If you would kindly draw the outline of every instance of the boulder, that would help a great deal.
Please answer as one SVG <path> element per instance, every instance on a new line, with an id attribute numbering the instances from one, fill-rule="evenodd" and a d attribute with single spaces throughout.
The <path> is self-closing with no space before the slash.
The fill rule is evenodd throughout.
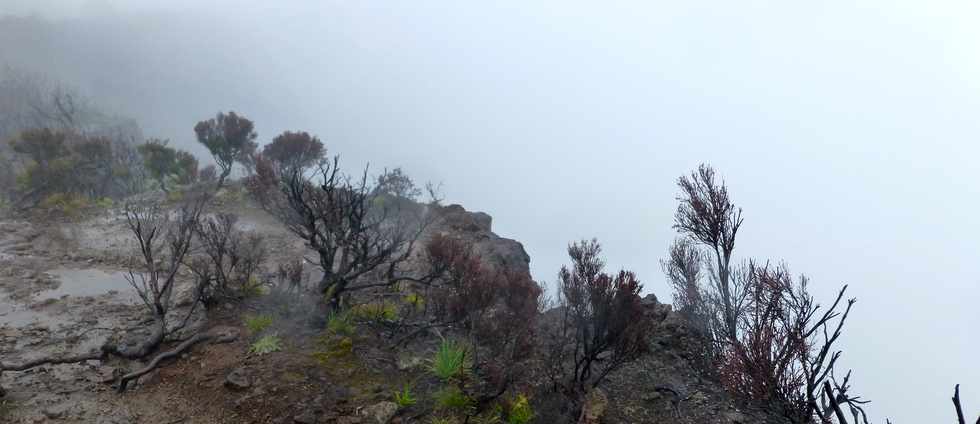
<path id="1" fill-rule="evenodd" d="M 237 368 L 227 375 L 224 382 L 225 387 L 237 391 L 244 391 L 251 387 L 252 383 L 245 369 L 243 368 Z"/>
<path id="2" fill-rule="evenodd" d="M 389 401 L 384 401 L 368 407 L 362 411 L 362 415 L 366 417 L 369 423 L 374 424 L 388 424 L 398 411 L 398 406 L 396 403 Z"/>

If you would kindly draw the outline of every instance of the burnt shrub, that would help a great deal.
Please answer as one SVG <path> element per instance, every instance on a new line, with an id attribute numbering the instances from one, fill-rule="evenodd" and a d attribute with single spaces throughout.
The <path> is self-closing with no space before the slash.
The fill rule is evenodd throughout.
<path id="1" fill-rule="evenodd" d="M 524 363 L 532 357 L 536 339 L 534 330 L 540 311 L 542 288 L 525 273 L 500 268 L 487 264 L 469 242 L 437 233 L 425 244 L 425 254 L 430 267 L 430 300 L 428 306 L 437 322 L 457 325 L 465 331 L 471 345 L 484 347 L 472 351 L 475 368 L 484 381 L 475 394 L 482 404 L 503 394 L 524 368 Z"/>
<path id="2" fill-rule="evenodd" d="M 651 329 L 651 323 L 645 315 L 639 294 L 642 286 L 633 272 L 622 270 L 612 276 L 603 272 L 604 262 L 600 257 L 601 247 L 597 240 L 575 242 L 567 248 L 572 262 L 571 267 L 563 266 L 559 273 L 559 318 L 550 342 L 549 362 L 551 376 L 555 388 L 578 400 L 590 389 L 599 385 L 608 374 L 638 357 L 648 349 L 647 337 Z"/>
<path id="3" fill-rule="evenodd" d="M 237 229 L 237 217 L 233 214 L 220 213 L 213 216 L 202 217 L 196 225 L 194 230 L 203 254 L 191 261 L 190 267 L 207 290 L 206 300 L 210 303 L 223 299 L 237 299 L 251 295 L 261 286 L 258 280 L 263 262 L 267 256 L 265 241 L 260 235 Z"/>

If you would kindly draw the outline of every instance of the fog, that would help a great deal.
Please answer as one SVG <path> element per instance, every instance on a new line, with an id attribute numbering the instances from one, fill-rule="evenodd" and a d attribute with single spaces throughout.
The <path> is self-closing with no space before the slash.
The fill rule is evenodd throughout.
<path id="1" fill-rule="evenodd" d="M 419 181 L 442 181 L 448 201 L 493 215 L 495 232 L 521 241 L 531 256 L 534 278 L 553 283 L 570 240 L 599 237 L 611 266 L 636 270 L 648 291 L 669 302 L 670 294 L 658 262 L 672 240 L 677 177 L 705 162 L 720 170 L 745 217 L 736 252 L 739 259 L 785 260 L 794 272 L 808 275 L 817 298 L 829 303 L 842 283 L 858 300 L 842 339 L 844 369 L 854 368 L 854 389 L 873 402 L 868 409 L 876 422 L 914 423 L 952 422 L 951 391 L 960 382 L 967 407 L 980 406 L 978 259 L 980 192 L 975 163 L 980 150 L 980 60 L 976 54 L 980 6 L 966 2 L 701 2 L 494 2 L 216 1 L 200 7 L 196 2 L 2 0 L 0 14 L 22 16 L 0 22 L 0 63 L 41 71 L 74 85 L 116 112 L 138 119 L 147 135 L 161 137 L 203 155 L 193 140 L 192 124 L 221 110 L 236 110 L 255 120 L 262 143 L 285 129 L 313 131 L 349 168 L 401 166 Z"/>

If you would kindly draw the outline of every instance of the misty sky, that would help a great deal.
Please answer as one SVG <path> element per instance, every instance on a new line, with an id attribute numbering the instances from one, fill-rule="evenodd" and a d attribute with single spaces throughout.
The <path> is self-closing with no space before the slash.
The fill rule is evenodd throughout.
<path id="1" fill-rule="evenodd" d="M 670 295 L 658 263 L 672 239 L 677 177 L 708 161 L 723 174 L 746 219 L 736 248 L 738 259 L 785 260 L 794 272 L 808 274 L 817 297 L 828 303 L 843 283 L 858 300 L 842 339 L 844 367 L 854 367 L 854 389 L 874 402 L 869 409 L 876 422 L 890 416 L 895 424 L 953 422 L 950 398 L 954 383 L 961 383 L 968 414 L 980 410 L 980 311 L 980 264 L 978 260 L 980 189 L 976 162 L 980 149 L 980 28 L 980 5 L 974 2 L 837 1 L 533 2 L 210 1 L 72 1 L 0 0 L 0 13 L 48 16 L 41 35 L 0 38 L 0 62 L 39 69 L 72 83 L 119 112 L 139 119 L 147 135 L 169 138 L 183 147 L 193 146 L 193 123 L 230 108 L 254 118 L 263 143 L 284 129 L 314 131 L 351 170 L 370 162 L 373 168 L 401 166 L 418 180 L 442 181 L 449 201 L 492 214 L 496 232 L 525 243 L 536 279 L 552 283 L 571 239 L 599 237 L 611 266 L 636 270 L 648 289 L 669 302 Z"/>

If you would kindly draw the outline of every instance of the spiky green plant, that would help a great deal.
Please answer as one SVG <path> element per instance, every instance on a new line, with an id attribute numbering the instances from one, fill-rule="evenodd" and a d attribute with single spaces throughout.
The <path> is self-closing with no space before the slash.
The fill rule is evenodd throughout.
<path id="1" fill-rule="evenodd" d="M 470 414 L 475 412 L 475 403 L 472 398 L 463 393 L 461 389 L 453 385 L 448 385 L 438 391 L 434 395 L 435 405 L 437 410 L 449 410 L 464 414 Z"/>
<path id="2" fill-rule="evenodd" d="M 274 335 L 266 335 L 251 345 L 248 353 L 253 354 L 262 355 L 282 350 L 281 341 L 279 337 L 273 334 Z"/>
<path id="3" fill-rule="evenodd" d="M 477 415 L 470 417 L 469 421 L 473 424 L 499 424 L 503 423 L 502 417 L 503 413 L 503 408 L 499 404 L 495 404 L 494 406 Z"/>
<path id="4" fill-rule="evenodd" d="M 416 310 L 423 310 L 425 306 L 425 301 L 424 297 L 416 293 L 411 293 L 403 297 L 404 301 L 408 304 L 414 306 Z"/>
<path id="5" fill-rule="evenodd" d="M 508 424 L 528 424 L 534 419 L 534 413 L 527 397 L 523 394 L 519 394 L 512 400 L 507 418 Z"/>
<path id="6" fill-rule="evenodd" d="M 407 383 L 401 391 L 394 391 L 394 402 L 398 405 L 400 409 L 408 408 L 416 404 L 417 400 L 411 392 L 411 388 Z"/>
<path id="7" fill-rule="evenodd" d="M 332 312 L 328 315 L 327 322 L 327 330 L 331 333 L 341 335 L 352 335 L 354 332 L 354 326 L 349 312 Z"/>
<path id="8" fill-rule="evenodd" d="M 368 303 L 356 305 L 350 309 L 350 313 L 355 320 L 362 321 L 375 321 L 379 322 L 388 321 L 395 321 L 398 317 L 398 313 L 394 305 L 379 303 Z"/>
<path id="9" fill-rule="evenodd" d="M 470 367 L 470 359 L 466 348 L 460 344 L 450 340 L 443 339 L 431 363 L 431 372 L 444 381 L 449 381 L 450 379 L 464 376 L 468 371 Z"/>
<path id="10" fill-rule="evenodd" d="M 273 316 L 262 314 L 264 315 L 246 315 L 244 318 L 244 324 L 251 334 L 257 334 L 262 332 L 273 324 Z"/>
<path id="11" fill-rule="evenodd" d="M 246 298 L 252 298 L 259 297 L 265 294 L 266 292 L 265 288 L 261 282 L 253 276 L 241 284 L 241 295 Z"/>

